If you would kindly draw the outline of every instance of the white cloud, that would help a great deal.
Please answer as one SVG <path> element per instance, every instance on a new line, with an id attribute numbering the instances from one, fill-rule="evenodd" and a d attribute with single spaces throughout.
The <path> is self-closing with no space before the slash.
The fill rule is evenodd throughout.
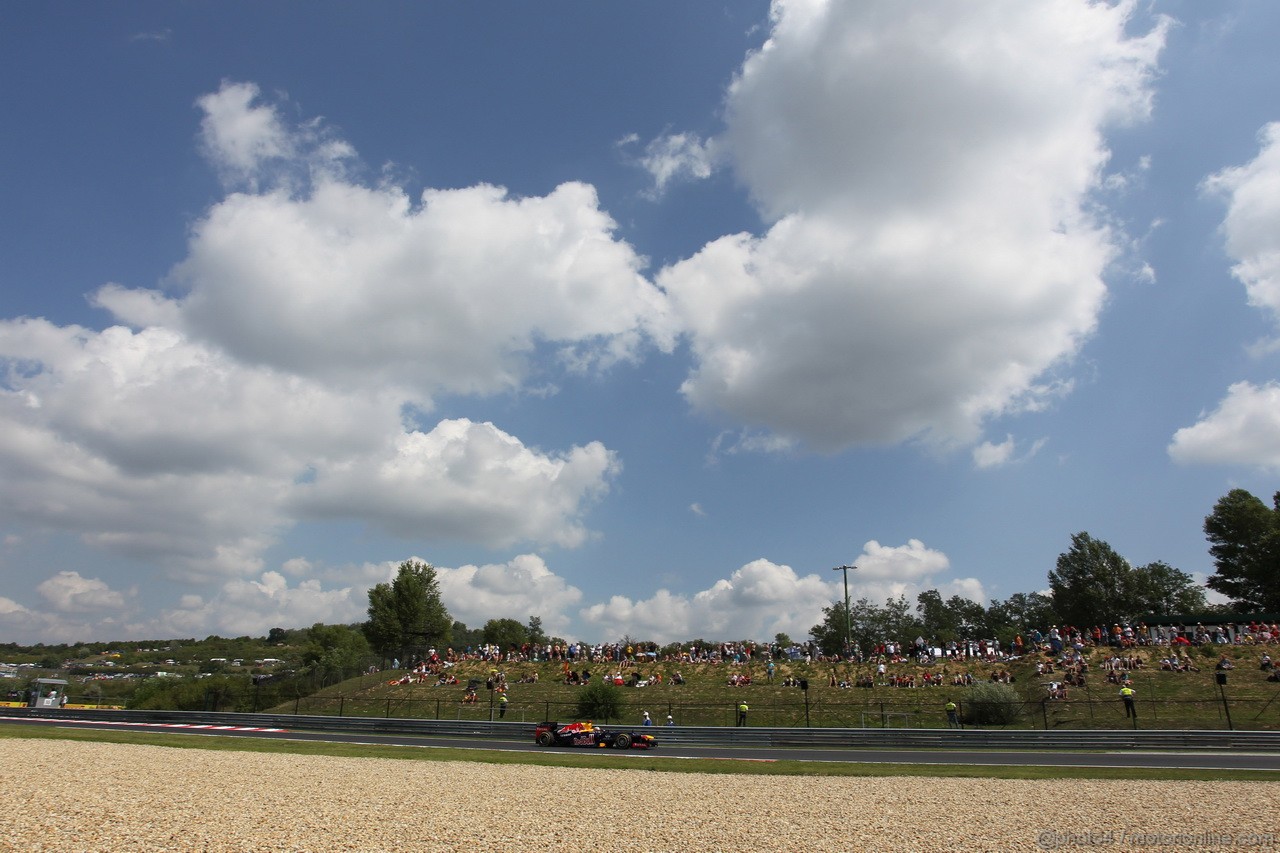
<path id="1" fill-rule="evenodd" d="M 497 547 L 528 540 L 550 542 L 569 547 L 580 545 L 589 534 L 579 519 L 587 504 L 607 491 L 607 483 L 621 468 L 614 454 L 597 441 L 558 456 L 540 454 L 491 424 L 457 419 L 442 421 L 429 432 L 408 432 L 396 437 L 394 448 L 365 457 L 354 457 L 318 468 L 312 481 L 298 485 L 291 505 L 308 517 L 359 517 L 395 535 L 485 542 Z"/>
<path id="2" fill-rule="evenodd" d="M 99 333 L 77 327 L 58 327 L 42 320 L 0 321 L 0 356 L 6 368 L 0 401 L 0 506 L 8 518 L 40 529 L 72 531 L 97 548 L 160 564 L 168 573 L 201 580 L 261 573 L 261 554 L 299 515 L 354 519 L 404 535 L 435 534 L 496 545 L 525 539 L 573 546 L 588 535 L 581 516 L 620 468 L 614 454 L 596 441 L 560 454 L 538 453 L 492 425 L 451 419 L 424 433 L 403 429 L 398 396 L 381 390 L 332 390 L 319 383 L 263 367 L 245 366 L 174 331 L 153 327 L 137 332 L 116 326 Z"/>
<path id="3" fill-rule="evenodd" d="M 127 601 L 123 594 L 112 589 L 100 579 L 83 577 L 76 571 L 63 571 L 37 585 L 36 590 L 56 611 L 70 613 L 87 613 L 110 610 L 123 610 Z"/>
<path id="4" fill-rule="evenodd" d="M 236 579 L 226 582 L 208 601 L 196 595 L 188 597 L 178 607 L 165 611 L 147 624 L 147 629 L 140 636 L 175 636 L 195 636 L 214 633 L 226 636 L 249 635 L 262 636 L 272 627 L 309 626 L 317 622 L 330 624 L 362 621 L 365 617 L 368 603 L 367 590 L 349 586 L 326 590 L 317 579 L 304 580 L 292 586 L 280 572 L 265 571 L 256 579 Z"/>
<path id="5" fill-rule="evenodd" d="M 1214 411 L 1205 415 L 1194 425 L 1177 430 L 1168 448 L 1169 455 L 1176 462 L 1184 464 L 1217 464 L 1259 466 L 1280 471 L 1280 383 L 1272 382 L 1259 386 L 1245 381 L 1230 386 L 1225 397 Z"/>
<path id="6" fill-rule="evenodd" d="M 973 442 L 986 418 L 1036 405 L 1055 388 L 1042 379 L 1071 358 L 1094 328 L 1105 296 L 1102 272 L 1117 251 L 1118 240 L 1088 212 L 1108 155 L 1100 134 L 1108 124 L 1143 118 L 1149 109 L 1149 78 L 1164 37 L 1164 26 L 1140 39 L 1124 35 L 1132 4 L 932 4 L 925 15 L 917 5 L 786 2 L 775 4 L 775 27 L 766 45 L 746 61 L 728 96 L 723 150 L 772 226 L 764 236 L 725 236 L 658 274 L 689 336 L 697 363 L 682 389 L 692 406 L 825 449 L 923 439 L 942 444 Z"/>
<path id="7" fill-rule="evenodd" d="M 1008 435 L 1005 441 L 999 444 L 994 444 L 990 442 L 984 442 L 973 449 L 972 454 L 975 467 L 979 469 L 983 469 L 1002 466 L 1008 463 L 1012 457 L 1015 447 L 1015 443 L 1012 436 Z"/>
<path id="8" fill-rule="evenodd" d="M 1044 438 L 1038 439 L 1030 446 L 1022 456 L 1016 456 L 1017 444 L 1012 435 L 1007 435 L 1005 441 L 998 444 L 984 442 L 972 449 L 972 456 L 974 465 L 978 470 L 1000 467 L 1010 464 L 1024 461 L 1036 455 L 1048 441 Z"/>
<path id="9" fill-rule="evenodd" d="M 536 554 L 523 554 L 503 564 L 469 565 L 454 568 L 438 568 L 437 572 L 442 600 L 452 616 L 472 627 L 482 627 L 489 619 L 510 618 L 525 624 L 533 615 L 541 618 L 543 629 L 550 635 L 562 635 L 569 630 L 568 612 L 582 599 L 582 592 L 548 569 L 543 559 Z"/>
<path id="10" fill-rule="evenodd" d="M 1228 210 L 1222 227 L 1228 252 L 1237 262 L 1232 268 L 1233 275 L 1245 285 L 1250 304 L 1267 312 L 1280 323 L 1280 121 L 1266 125 L 1259 133 L 1260 151 L 1255 158 L 1243 166 L 1225 169 L 1209 177 L 1204 183 L 1207 190 L 1224 196 L 1228 201 Z"/>
<path id="11" fill-rule="evenodd" d="M 197 103 L 205 114 L 201 127 L 201 138 L 204 150 L 209 159 L 231 180 L 248 181 L 268 160 L 290 156 L 295 148 L 290 135 L 271 107 L 254 103 L 259 99 L 260 91 L 256 84 L 224 82 L 219 91 L 201 97 Z"/>
<path id="12" fill-rule="evenodd" d="M 851 580 L 863 581 L 892 579 L 903 580 L 917 580 L 949 569 L 949 560 L 944 553 L 929 548 L 917 539 L 911 539 L 903 546 L 885 546 L 874 540 L 870 540 L 864 545 L 863 552 L 855 561 L 857 572 L 851 576 Z"/>
<path id="13" fill-rule="evenodd" d="M 605 640 L 614 640 L 626 635 L 658 642 L 668 642 L 702 637 L 708 639 L 772 639 L 776 633 L 785 632 L 796 638 L 807 636 L 809 629 L 821 619 L 822 609 L 834 600 L 836 585 L 815 573 L 800 578 L 790 567 L 759 559 L 742 566 L 728 578 L 717 581 L 712 587 L 687 598 L 661 588 L 649 599 L 638 601 L 619 595 L 612 596 L 607 602 L 589 606 L 580 612 L 580 617 L 595 635 Z"/>
<path id="14" fill-rule="evenodd" d="M 672 181 L 705 179 L 711 175 L 717 158 L 716 142 L 704 140 L 693 134 L 685 133 L 675 133 L 656 138 L 647 144 L 639 163 L 654 178 L 654 195 L 661 195 Z"/>
<path id="15" fill-rule="evenodd" d="M 580 610 L 580 617 L 592 635 L 609 641 L 626 635 L 662 643 L 697 638 L 770 640 L 779 632 L 797 639 L 807 638 L 812 627 L 822 621 L 824 608 L 843 597 L 843 578 L 836 574 L 830 578 L 815 573 L 799 577 L 790 567 L 759 558 L 690 597 L 659 588 L 649 599 L 635 600 L 619 594 Z M 950 570 L 947 557 L 914 539 L 901 546 L 887 547 L 870 540 L 856 562 L 858 570 L 849 574 L 851 600 L 865 596 L 877 605 L 903 594 L 913 603 L 915 594 L 927 588 L 938 588 L 947 596 L 958 594 L 986 603 L 981 583 L 972 577 L 936 583 L 934 576 Z"/>
<path id="16" fill-rule="evenodd" d="M 1246 286 L 1249 303 L 1269 314 L 1280 323 L 1280 122 L 1266 125 L 1259 134 L 1260 150 L 1255 158 L 1243 166 L 1225 169 L 1209 177 L 1204 183 L 1205 190 L 1224 196 L 1229 206 L 1222 227 L 1228 254 L 1236 260 L 1231 273 Z M 1280 383 L 1273 381 L 1260 385 L 1244 381 L 1232 384 L 1213 412 L 1203 415 L 1194 425 L 1177 430 L 1168 448 L 1169 456 L 1179 463 L 1245 465 L 1280 470 Z M 1277 340 L 1252 347 L 1259 356 L 1276 348 Z"/>
<path id="17" fill-rule="evenodd" d="M 350 180 L 341 169 L 314 165 L 339 159 L 331 151 L 345 146 L 316 121 L 298 128 L 286 128 L 276 108 L 259 104 L 257 88 L 250 84 L 229 84 L 202 99 L 206 145 L 215 166 L 236 171 L 251 188 L 263 183 L 265 190 L 230 194 L 193 225 L 187 258 L 172 271 L 169 284 L 182 292 L 169 300 L 154 291 L 130 291 L 114 284 L 99 291 L 95 301 L 132 326 L 163 323 L 223 349 L 236 359 L 349 386 L 392 384 L 426 404 L 436 392 L 487 394 L 521 388 L 530 377 L 532 356 L 545 345 L 560 353 L 562 369 L 588 370 L 636 358 L 646 344 L 670 351 L 676 334 L 662 294 L 638 272 L 645 261 L 628 244 L 613 237 L 615 222 L 600 208 L 593 186 L 566 182 L 545 196 L 517 198 L 496 185 L 424 190 L 417 204 L 395 185 L 366 186 Z"/>

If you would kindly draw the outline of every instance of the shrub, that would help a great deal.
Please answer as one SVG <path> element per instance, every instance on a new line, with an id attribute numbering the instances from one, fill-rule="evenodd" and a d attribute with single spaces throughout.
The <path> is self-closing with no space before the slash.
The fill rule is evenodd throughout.
<path id="1" fill-rule="evenodd" d="M 589 683 L 579 691 L 577 702 L 577 712 L 580 719 L 599 720 L 607 721 L 611 718 L 619 718 L 622 701 L 622 692 L 620 688 L 600 680 Z"/>
<path id="2" fill-rule="evenodd" d="M 1023 703 L 1021 697 L 1011 685 L 994 682 L 977 682 L 965 688 L 961 705 L 961 718 L 964 723 L 982 725 L 1008 725 L 1016 722 L 1023 713 Z"/>

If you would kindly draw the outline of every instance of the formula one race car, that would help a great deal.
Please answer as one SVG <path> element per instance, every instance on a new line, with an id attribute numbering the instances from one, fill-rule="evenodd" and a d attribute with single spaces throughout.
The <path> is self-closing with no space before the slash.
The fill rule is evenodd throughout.
<path id="1" fill-rule="evenodd" d="M 536 743 L 542 746 L 560 746 L 629 749 L 650 749 L 656 746 L 654 736 L 646 734 L 626 731 L 611 731 L 596 727 L 590 721 L 570 723 L 562 725 L 556 722 L 542 722 L 536 726 L 534 734 Z"/>

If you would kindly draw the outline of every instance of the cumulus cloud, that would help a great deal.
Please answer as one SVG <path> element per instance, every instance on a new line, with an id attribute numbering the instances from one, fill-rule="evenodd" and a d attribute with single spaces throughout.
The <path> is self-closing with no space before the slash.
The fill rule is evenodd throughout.
<path id="1" fill-rule="evenodd" d="M 616 639 L 626 635 L 663 642 L 703 637 L 709 639 L 771 639 L 779 631 L 802 637 L 821 617 L 822 608 L 833 601 L 835 584 L 815 574 L 800 577 L 789 566 L 779 565 L 765 559 L 758 559 L 741 567 L 730 576 L 691 596 L 681 596 L 661 588 L 649 599 L 638 601 L 619 595 L 612 596 L 608 601 L 583 608 L 580 618 L 605 640 Z"/>
<path id="2" fill-rule="evenodd" d="M 687 596 L 659 588 L 652 597 L 638 601 L 620 594 L 582 609 L 579 617 L 600 639 L 616 639 L 626 635 L 664 643 L 695 638 L 771 640 L 777 633 L 785 633 L 796 639 L 807 638 L 812 627 L 822 621 L 824 608 L 843 597 L 843 579 L 837 575 L 830 578 L 817 574 L 799 575 L 790 567 L 761 558 L 747 564 L 706 589 Z M 858 570 L 849 574 L 851 598 L 865 597 L 877 604 L 904 594 L 911 600 L 923 589 L 938 588 L 947 596 L 958 594 L 986 603 L 981 583 L 972 578 L 935 580 L 950 569 L 948 557 L 914 539 L 894 548 L 869 540 L 856 562 Z"/>
<path id="3" fill-rule="evenodd" d="M 168 329 L 112 327 L 100 333 L 33 320 L 0 321 L 0 358 L 8 359 L 0 405 L 0 472 L 5 482 L 0 501 L 7 515 L 44 529 L 76 531 L 85 541 L 118 554 L 160 562 L 169 572 L 195 578 L 253 575 L 262 569 L 260 554 L 297 517 L 350 518 L 402 535 L 434 535 L 495 545 L 525 540 L 575 545 L 588 535 L 581 516 L 620 468 L 614 454 L 596 441 L 558 455 L 536 452 L 494 426 L 454 418 L 427 432 L 405 429 L 400 420 L 401 398 L 384 390 L 332 390 L 317 382 L 264 367 L 246 366 Z"/>
<path id="4" fill-rule="evenodd" d="M 1236 261 L 1231 272 L 1246 288 L 1250 304 L 1269 313 L 1275 321 L 1280 321 L 1280 121 L 1266 125 L 1259 133 L 1260 149 L 1256 157 L 1244 166 L 1225 169 L 1209 177 L 1204 184 L 1206 190 L 1224 197 L 1228 203 L 1228 210 L 1222 226 L 1227 251 Z"/>
<path id="5" fill-rule="evenodd" d="M 1047 442 L 1045 438 L 1038 439 L 1020 456 L 1016 455 L 1018 445 L 1012 435 L 1007 435 L 1005 441 L 998 444 L 986 441 L 972 449 L 972 456 L 975 468 L 980 469 L 986 469 L 999 467 L 1026 460 L 1037 454 Z"/>
<path id="6" fill-rule="evenodd" d="M 1204 181 L 1205 189 L 1226 199 L 1228 207 L 1222 227 L 1228 254 L 1236 261 L 1231 272 L 1245 286 L 1249 302 L 1280 322 L 1280 123 L 1270 123 L 1259 133 L 1260 151 L 1254 159 L 1242 166 L 1224 169 Z M 1259 385 L 1244 380 L 1231 385 L 1215 410 L 1202 416 L 1194 425 L 1177 430 L 1167 450 L 1176 462 L 1259 466 L 1270 469 L 1280 469 L 1280 385 L 1274 381 Z M 1274 348 L 1275 343 L 1259 348 L 1261 352 Z"/>
<path id="7" fill-rule="evenodd" d="M 569 613 L 582 599 L 582 592 L 551 571 L 541 557 L 535 554 L 522 554 L 503 564 L 467 565 L 456 568 L 437 568 L 442 601 L 452 616 L 472 627 L 479 627 L 492 618 L 511 618 L 525 624 L 530 617 L 537 616 L 542 620 L 543 629 L 550 635 L 561 635 L 569 631 Z"/>
<path id="8" fill-rule="evenodd" d="M 574 546 L 590 535 L 584 514 L 621 468 L 615 454 L 597 441 L 553 452 L 530 448 L 495 425 L 455 418 L 424 428 L 404 422 L 405 411 L 428 414 L 435 394 L 482 394 L 520 390 L 533 373 L 546 389 L 556 359 L 560 370 L 595 370 L 675 341 L 661 293 L 638 272 L 643 260 L 615 236 L 590 186 L 568 182 L 542 197 L 515 198 L 492 185 L 428 191 L 415 204 L 396 186 L 355 181 L 355 151 L 319 118 L 295 124 L 252 83 L 229 83 L 199 99 L 202 150 L 234 191 L 212 206 L 192 227 L 188 255 L 169 275 L 170 291 L 105 284 L 92 299 L 120 322 L 101 331 L 34 319 L 0 320 L 0 508 L 11 521 L 44 532 L 72 532 L 97 549 L 158 565 L 170 576 L 198 582 L 257 584 L 292 607 L 313 592 L 308 586 L 277 593 L 261 556 L 297 519 L 351 519 L 400 536 L 432 536 L 498 547 L 525 541 Z M 216 604 L 240 593 L 225 585 L 173 618 L 192 625 L 217 623 Z M 283 566 L 284 575 L 304 581 L 313 568 L 304 559 Z"/>
<path id="9" fill-rule="evenodd" d="M 263 635 L 273 626 L 309 626 L 317 622 L 345 624 L 365 619 L 368 602 L 366 589 L 349 586 L 325 589 L 317 579 L 307 579 L 293 585 L 278 571 L 265 571 L 255 579 L 235 579 L 227 582 L 213 595 L 207 598 L 190 594 L 174 608 L 165 611 L 148 623 L 148 628 L 162 636 L 195 636 L 212 633 L 224 635 Z"/>
<path id="10" fill-rule="evenodd" d="M 125 605 L 125 595 L 112 589 L 100 579 L 83 577 L 76 571 L 62 571 L 38 585 L 35 590 L 56 610 L 61 612 L 80 613 L 122 609 Z"/>
<path id="11" fill-rule="evenodd" d="M 989 417 L 1038 405 L 1060 389 L 1053 376 L 1094 329 L 1106 293 L 1101 274 L 1117 251 L 1117 238 L 1090 213 L 1091 194 L 1100 188 L 1107 156 L 1101 132 L 1111 124 L 1144 118 L 1150 108 L 1149 80 L 1164 38 L 1164 26 L 1139 38 L 1125 35 L 1132 4 L 934 4 L 922 15 L 918 6 L 813 2 L 775 3 L 772 36 L 744 64 L 727 97 L 725 134 L 716 141 L 772 226 L 764 235 L 725 235 L 657 275 L 690 339 L 697 363 L 681 389 L 693 407 L 828 450 L 922 439 L 941 444 L 973 442 Z"/>
<path id="12" fill-rule="evenodd" d="M 361 517 L 395 535 L 487 542 L 498 547 L 522 541 L 545 541 L 569 547 L 580 545 L 588 535 L 579 514 L 607 488 L 607 482 L 621 467 L 614 454 L 597 441 L 559 456 L 540 454 L 489 423 L 474 423 L 465 419 L 444 420 L 428 433 L 413 431 L 397 436 L 393 450 L 367 458 L 354 457 L 318 469 L 312 481 L 298 485 L 292 505 L 308 518 Z"/>
<path id="13" fill-rule="evenodd" d="M 1214 411 L 1210 412 L 1193 425 L 1177 430 L 1167 451 L 1174 461 L 1185 464 L 1217 464 L 1257 466 L 1280 471 L 1280 383 L 1270 382 L 1260 386 L 1247 382 L 1239 382 L 1230 386 L 1225 397 Z"/>
<path id="14" fill-rule="evenodd" d="M 649 142 L 638 162 L 654 179 L 654 196 L 660 196 L 671 183 L 682 180 L 700 180 L 710 176 L 716 163 L 716 140 L 704 140 L 696 135 L 687 133 L 675 133 L 656 138 Z"/>
<path id="15" fill-rule="evenodd" d="M 363 386 L 375 381 L 395 385 L 426 403 L 438 392 L 485 394 L 520 389 L 529 377 L 532 358 L 542 346 L 559 352 L 561 369 L 594 370 L 637 357 L 646 344 L 670 351 L 676 336 L 662 294 L 639 271 L 644 261 L 628 244 L 613 237 L 615 222 L 601 209 L 593 186 L 567 182 L 544 196 L 516 198 L 495 185 L 425 190 L 416 202 L 396 185 L 361 185 L 336 168 L 315 168 L 314 161 L 334 162 L 334 153 L 317 157 L 315 138 L 327 136 L 319 122 L 297 128 L 286 126 L 275 107 L 260 103 L 255 85 L 226 83 L 219 92 L 202 98 L 206 150 L 217 167 L 232 170 L 261 191 L 230 193 L 193 226 L 187 258 L 169 275 L 174 297 L 113 286 L 100 290 L 96 301 L 126 323 L 140 326 L 160 319 L 245 361 L 331 382 Z M 291 175 L 276 162 L 302 172 L 305 181 Z M 331 138 L 323 150 L 332 152 L 340 142 Z"/>

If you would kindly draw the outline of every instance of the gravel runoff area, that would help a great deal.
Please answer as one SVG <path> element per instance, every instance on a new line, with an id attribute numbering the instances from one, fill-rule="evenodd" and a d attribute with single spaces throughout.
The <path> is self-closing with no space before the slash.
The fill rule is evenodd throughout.
<path id="1" fill-rule="evenodd" d="M 35 739 L 0 739 L 0 849 L 55 851 L 787 851 L 996 851 L 1097 849 L 1150 851 L 1277 850 L 1280 782 L 1178 782 L 708 775 L 645 771 L 269 754 Z"/>

